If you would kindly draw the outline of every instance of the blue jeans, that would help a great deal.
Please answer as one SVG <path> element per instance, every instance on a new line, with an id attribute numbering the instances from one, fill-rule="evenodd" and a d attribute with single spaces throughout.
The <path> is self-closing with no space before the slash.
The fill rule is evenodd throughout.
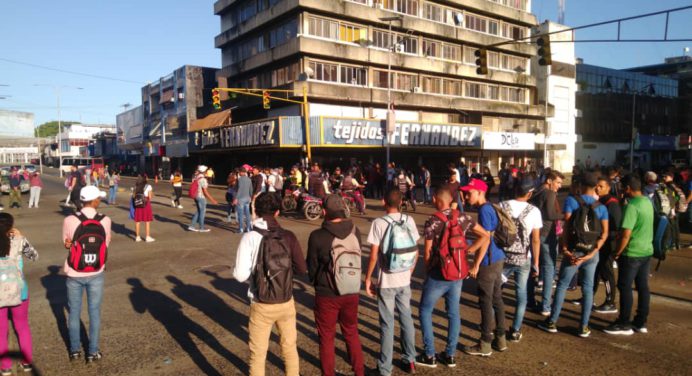
<path id="1" fill-rule="evenodd" d="M 236 208 L 238 223 L 239 231 L 242 232 L 244 231 L 249 232 L 252 230 L 252 220 L 250 212 L 250 201 L 238 201 Z"/>
<path id="2" fill-rule="evenodd" d="M 515 283 L 516 307 L 515 317 L 513 321 L 512 328 L 515 331 L 520 331 L 527 305 L 527 283 L 530 275 L 531 267 L 531 259 L 529 259 L 521 266 L 505 264 L 504 267 L 503 273 L 507 278 L 514 277 Z"/>
<path id="3" fill-rule="evenodd" d="M 411 311 L 410 298 L 411 300 L 411 291 L 410 286 L 396 288 L 380 288 L 378 291 L 378 302 L 380 333 L 380 358 L 377 363 L 379 371 L 383 375 L 390 375 L 392 371 L 394 331 L 394 311 L 397 310 L 399 315 L 401 347 L 404 353 L 402 358 L 406 362 L 414 362 L 416 353 L 415 346 L 415 331 Z"/>
<path id="4" fill-rule="evenodd" d="M 116 202 L 116 195 L 118 187 L 117 185 L 113 185 L 115 186 L 110 186 L 109 189 L 108 204 L 115 204 Z"/>
<path id="5" fill-rule="evenodd" d="M 68 321 L 68 327 L 70 343 L 70 352 L 75 352 L 80 351 L 82 347 L 80 337 L 80 328 L 83 291 L 86 290 L 89 319 L 89 337 L 88 354 L 93 354 L 99 351 L 100 321 L 101 307 L 104 285 L 104 274 L 101 273 L 95 276 L 74 278 L 68 277 L 66 281 L 69 314 Z"/>
<path id="6" fill-rule="evenodd" d="M 190 226 L 194 228 L 196 223 L 200 224 L 199 225 L 199 229 L 202 230 L 204 229 L 204 223 L 205 219 L 206 207 L 207 203 L 206 198 L 202 197 L 197 197 L 195 201 L 197 211 L 195 213 L 192 218 L 192 222 Z"/>
<path id="7" fill-rule="evenodd" d="M 429 186 L 425 186 L 424 189 L 425 195 L 424 199 L 426 203 L 430 203 L 432 201 L 431 192 L 431 187 Z"/>
<path id="8" fill-rule="evenodd" d="M 435 356 L 434 336 L 432 318 L 432 313 L 437 302 L 441 297 L 445 297 L 445 309 L 447 313 L 448 323 L 448 327 L 447 344 L 445 350 L 448 356 L 454 356 L 456 351 L 460 330 L 460 315 L 459 310 L 461 293 L 463 280 L 453 281 L 439 280 L 428 277 L 425 281 L 422 292 L 419 312 L 425 350 L 426 355 L 431 356 Z"/>
<path id="9" fill-rule="evenodd" d="M 550 312 L 552 300 L 553 282 L 555 275 L 555 268 L 557 260 L 558 250 L 558 241 L 554 229 L 545 237 L 541 237 L 540 266 L 540 275 L 543 282 L 542 301 L 542 306 L 541 308 L 543 312 Z"/>
<path id="10" fill-rule="evenodd" d="M 568 287 L 573 277 L 579 272 L 579 277 L 581 281 L 582 300 L 581 305 L 581 327 L 587 327 L 593 306 L 593 286 L 596 268 L 599 260 L 598 252 L 594 257 L 578 266 L 572 265 L 568 260 L 564 259 L 561 264 L 560 275 L 556 291 L 550 318 L 551 322 L 556 323 L 559 317 L 566 293 Z M 583 256 L 583 253 L 573 253 L 578 257 Z"/>

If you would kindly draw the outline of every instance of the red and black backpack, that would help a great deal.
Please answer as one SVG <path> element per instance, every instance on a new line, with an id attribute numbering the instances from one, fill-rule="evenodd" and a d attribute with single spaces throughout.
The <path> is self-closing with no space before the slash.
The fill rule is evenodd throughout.
<path id="1" fill-rule="evenodd" d="M 459 214 L 456 210 L 452 210 L 451 218 L 447 217 L 444 213 L 437 212 L 433 215 L 444 223 L 444 227 L 437 251 L 437 256 L 439 257 L 441 272 L 444 279 L 450 281 L 465 279 L 467 277 L 469 268 L 467 260 L 467 244 L 464 231 L 459 220 Z"/>
<path id="2" fill-rule="evenodd" d="M 75 230 L 68 256 L 68 265 L 74 270 L 80 272 L 95 272 L 101 270 L 107 259 L 107 252 L 106 235 L 105 230 L 100 221 L 106 216 L 99 213 L 93 218 L 87 218 L 83 213 L 79 212 L 74 215 L 80 220 L 80 225 Z"/>

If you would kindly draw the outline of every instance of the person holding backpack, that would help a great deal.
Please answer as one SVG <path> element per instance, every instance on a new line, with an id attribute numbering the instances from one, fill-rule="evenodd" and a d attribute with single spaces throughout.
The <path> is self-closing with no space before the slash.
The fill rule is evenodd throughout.
<path id="1" fill-rule="evenodd" d="M 23 257 L 35 262 L 38 258 L 38 253 L 18 230 L 14 229 L 14 217 L 7 213 L 0 213 L 0 269 L 3 278 L 0 282 L 3 293 L 0 297 L 0 356 L 0 375 L 12 375 L 12 360 L 8 355 L 8 343 L 9 321 L 10 316 L 16 333 L 22 357 L 19 368 L 24 372 L 31 372 L 33 360 L 32 339 L 28 316 L 29 312 L 29 304 L 28 285 L 25 280 L 23 269 Z"/>
<path id="2" fill-rule="evenodd" d="M 415 332 L 410 303 L 411 295 L 410 280 L 418 257 L 417 241 L 420 237 L 413 218 L 398 211 L 402 201 L 402 192 L 396 187 L 389 190 L 385 196 L 384 203 L 386 215 L 376 219 L 372 223 L 367 240 L 371 247 L 368 269 L 365 275 L 365 286 L 366 294 L 371 297 L 377 296 L 380 330 L 380 356 L 377 362 L 377 370 L 380 375 L 391 375 L 392 369 L 395 310 L 398 311 L 401 330 L 401 343 L 403 354 L 404 369 L 410 373 L 415 373 Z M 377 268 L 376 283 L 373 283 L 372 276 Z"/>
<path id="3" fill-rule="evenodd" d="M 641 181 L 637 176 L 629 175 L 623 181 L 624 192 L 630 199 L 624 210 L 619 244 L 615 256 L 618 266 L 618 289 L 620 293 L 620 313 L 617 320 L 604 329 L 605 333 L 617 335 L 633 335 L 633 329 L 639 333 L 649 333 L 646 325 L 649 312 L 650 292 L 648 283 L 651 257 L 654 253 L 653 241 L 654 237 L 654 208 L 650 200 L 643 194 Z M 634 282 L 638 295 L 637 313 L 632 322 L 630 320 L 633 301 L 632 286 Z"/>
<path id="4" fill-rule="evenodd" d="M 62 240 L 65 247 L 68 251 L 68 257 L 64 264 L 64 270 L 67 276 L 66 284 L 69 315 L 68 319 L 69 341 L 69 360 L 74 361 L 80 359 L 82 346 L 80 336 L 82 302 L 84 291 L 86 291 L 88 312 L 89 316 L 88 347 L 86 358 L 87 364 L 100 360 L 102 356 L 99 347 L 99 343 L 101 322 L 100 317 L 104 286 L 104 273 L 108 248 L 111 238 L 111 218 L 97 212 L 101 200 L 107 195 L 94 186 L 83 187 L 80 193 L 80 199 L 83 204 L 83 208 L 75 214 L 65 218 L 63 223 Z"/>
<path id="5" fill-rule="evenodd" d="M 146 237 L 143 239 L 147 242 L 155 242 L 154 238 L 150 236 L 150 225 L 153 220 L 153 212 L 151 202 L 153 198 L 153 187 L 148 183 L 146 175 L 139 175 L 134 187 L 132 197 L 132 201 L 134 208 L 135 234 L 135 241 L 141 243 L 142 239 L 140 236 L 140 223 L 145 222 L 145 233 Z"/>
<path id="6" fill-rule="evenodd" d="M 556 323 L 559 318 L 567 290 L 574 276 L 579 273 L 582 293 L 581 308 L 581 320 L 578 335 L 583 338 L 589 337 L 591 332 L 588 325 L 593 306 L 593 287 L 596 269 L 599 259 L 599 252 L 607 240 L 609 228 L 609 218 L 607 208 L 599 203 L 596 198 L 595 188 L 598 183 L 595 173 L 587 172 L 581 177 L 582 194 L 568 197 L 564 204 L 564 209 L 566 225 L 561 242 L 561 247 L 564 258 L 561 265 L 557 287 L 550 317 L 545 322 L 538 325 L 539 328 L 550 333 L 557 333 Z"/>
<path id="7" fill-rule="evenodd" d="M 321 228 L 312 232 L 309 238 L 307 260 L 308 275 L 315 288 L 314 316 L 319 338 L 319 354 L 322 375 L 335 376 L 335 356 L 334 345 L 337 322 L 340 326 L 348 351 L 350 364 L 356 376 L 364 376 L 364 361 L 358 329 L 358 317 L 359 295 L 361 287 L 361 233 L 351 220 L 347 219 L 345 203 L 337 193 L 326 196 L 324 203 L 324 221 Z"/>
<path id="8" fill-rule="evenodd" d="M 429 218 L 425 225 L 424 259 L 427 272 L 420 303 L 420 321 L 423 334 L 424 352 L 416 357 L 416 364 L 421 366 L 435 368 L 438 362 L 450 368 L 456 366 L 455 356 L 460 330 L 460 300 L 463 281 L 469 273 L 466 257 L 467 253 L 474 253 L 487 247 L 489 235 L 469 215 L 451 209 L 452 193 L 445 187 L 436 190 L 433 200 L 437 212 Z M 432 314 L 437 301 L 444 296 L 448 321 L 447 344 L 444 352 L 435 354 Z M 472 231 L 478 238 L 471 246 L 467 245 L 467 234 Z"/>
<path id="9" fill-rule="evenodd" d="M 299 376 L 299 358 L 297 348 L 296 310 L 293 295 L 293 275 L 306 275 L 307 268 L 300 245 L 295 235 L 290 231 L 283 229 L 275 219 L 280 213 L 280 199 L 276 194 L 262 193 L 255 199 L 255 210 L 258 217 L 253 223 L 254 230 L 244 234 L 238 246 L 233 276 L 239 282 L 249 281 L 248 296 L 250 300 L 250 309 L 248 329 L 249 335 L 249 376 L 264 376 L 267 351 L 273 326 L 277 325 L 285 368 L 285 376 Z"/>
<path id="10" fill-rule="evenodd" d="M 538 277 L 541 246 L 540 241 L 540 232 L 543 226 L 543 220 L 540 210 L 529 202 L 535 189 L 535 180 L 529 176 L 517 181 L 516 198 L 501 202 L 496 209 L 499 221 L 494 230 L 495 242 L 499 239 L 498 234 L 507 232 L 510 236 L 501 239 L 498 245 L 505 253 L 505 261 L 503 271 L 504 276 L 508 278 L 513 277 L 515 281 L 516 309 L 513 322 L 508 336 L 512 342 L 519 342 L 523 336 L 521 332 L 521 328 L 528 301 L 527 285 L 530 278 Z M 516 231 L 507 231 L 507 229 L 515 226 Z"/>
<path id="11" fill-rule="evenodd" d="M 609 225 L 608 238 L 602 247 L 596 271 L 596 279 L 594 283 L 594 297 L 599 287 L 599 279 L 604 282 L 606 297 L 605 302 L 601 305 L 593 307 L 593 311 L 597 313 L 606 314 L 617 313 L 617 309 L 615 305 L 615 278 L 613 270 L 613 265 L 615 253 L 617 249 L 617 240 L 622 218 L 622 211 L 620 201 L 610 193 L 610 185 L 607 177 L 599 177 L 596 192 L 599 196 L 599 201 L 608 209 Z"/>
<path id="12" fill-rule="evenodd" d="M 189 231 L 205 233 L 210 232 L 210 229 L 205 229 L 204 225 L 207 203 L 207 199 L 214 205 L 219 204 L 208 192 L 208 184 L 206 176 L 207 166 L 199 165 L 197 170 L 197 174 L 193 180 L 190 189 L 190 197 L 194 199 L 196 207 L 196 211 L 192 218 L 190 226 L 187 227 Z M 198 228 L 194 227 L 198 224 Z"/>

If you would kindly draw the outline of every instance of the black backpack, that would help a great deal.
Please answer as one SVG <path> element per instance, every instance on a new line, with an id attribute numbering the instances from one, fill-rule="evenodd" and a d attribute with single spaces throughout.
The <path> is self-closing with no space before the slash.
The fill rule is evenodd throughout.
<path id="1" fill-rule="evenodd" d="M 597 217 L 595 209 L 602 204 L 598 200 L 590 205 L 586 204 L 582 197 L 578 196 L 573 196 L 579 204 L 579 208 L 573 212 L 568 222 L 568 227 L 569 245 L 571 250 L 589 253 L 594 249 L 602 232 L 602 226 L 601 222 Z"/>
<path id="2" fill-rule="evenodd" d="M 263 236 L 262 240 L 259 247 L 255 269 L 253 275 L 253 281 L 257 291 L 255 298 L 258 302 L 269 304 L 285 303 L 292 298 L 293 281 L 292 257 L 291 252 L 283 238 L 283 231 L 279 230 L 268 230 L 254 229 Z"/>

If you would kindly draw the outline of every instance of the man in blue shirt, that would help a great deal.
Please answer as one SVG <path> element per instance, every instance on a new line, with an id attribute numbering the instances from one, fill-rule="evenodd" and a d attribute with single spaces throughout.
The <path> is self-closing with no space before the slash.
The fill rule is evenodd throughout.
<path id="1" fill-rule="evenodd" d="M 492 354 L 492 348 L 501 352 L 507 349 L 505 334 L 505 325 L 504 321 L 505 311 L 502 296 L 502 274 L 505 258 L 504 253 L 495 243 L 491 236 L 489 247 L 481 247 L 475 254 L 474 264 L 470 271 L 470 275 L 477 279 L 478 292 L 481 311 L 481 338 L 478 345 L 463 350 L 470 355 L 488 356 Z M 479 224 L 487 231 L 494 231 L 499 223 L 499 219 L 493 207 L 486 199 L 487 186 L 484 181 L 474 178 L 461 189 L 467 196 L 467 202 L 474 206 L 479 208 L 478 217 Z"/>
<path id="2" fill-rule="evenodd" d="M 580 199 L 583 203 L 583 207 L 577 198 L 570 196 L 565 201 L 563 211 L 565 215 L 566 227 L 561 246 L 563 256 L 558 283 L 553 304 L 551 315 L 544 323 L 539 324 L 539 328 L 551 333 L 557 333 L 556 323 L 559 317 L 568 286 L 576 273 L 580 272 L 582 293 L 580 337 L 585 338 L 589 336 L 591 332 L 588 325 L 593 305 L 593 288 L 595 273 L 599 258 L 599 251 L 603 246 L 608 236 L 609 222 L 608 210 L 605 206 L 598 203 L 595 189 L 598 183 L 597 177 L 592 173 L 585 173 L 581 181 L 582 193 Z M 573 225 L 570 220 L 578 211 L 583 210 L 595 204 L 594 208 L 596 219 L 601 223 L 601 232 L 595 243 L 578 246 L 565 239 L 571 236 L 571 229 Z"/>

